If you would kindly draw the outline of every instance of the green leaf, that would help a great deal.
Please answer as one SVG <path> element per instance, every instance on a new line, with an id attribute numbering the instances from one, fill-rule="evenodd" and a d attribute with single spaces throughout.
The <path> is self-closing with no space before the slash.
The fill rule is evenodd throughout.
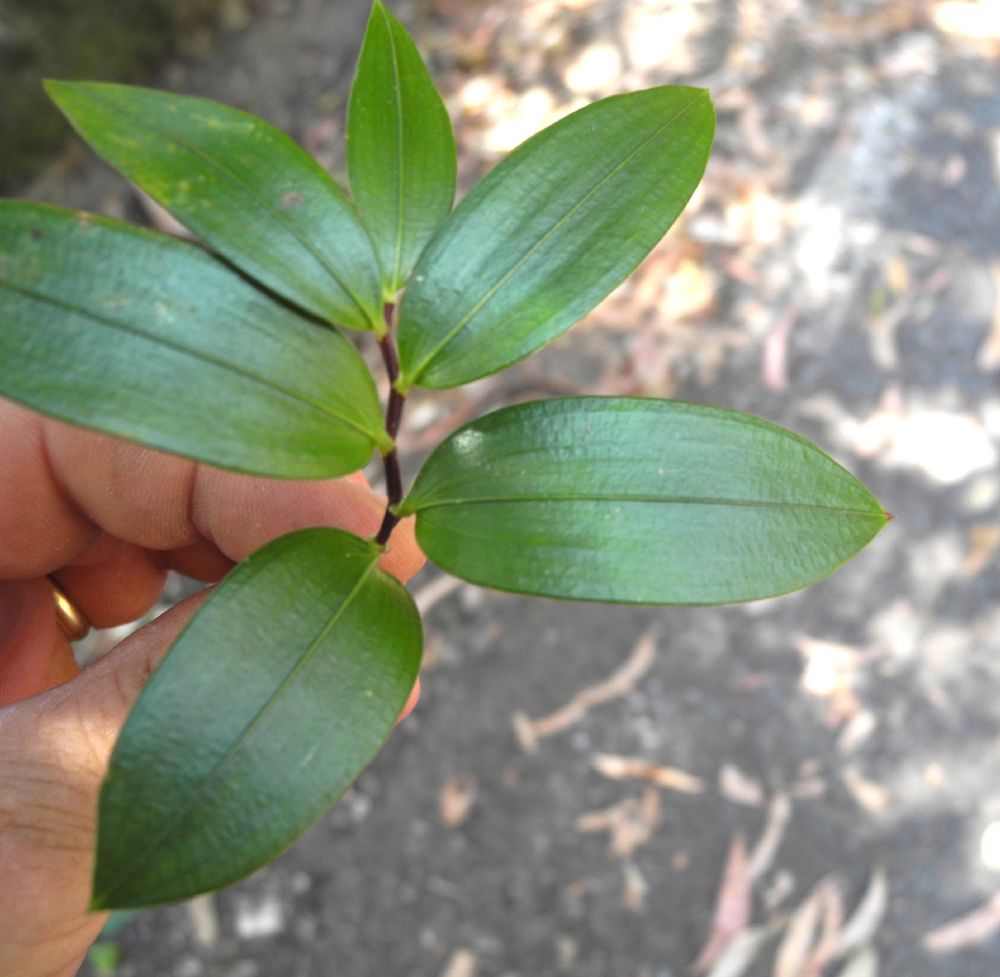
<path id="1" fill-rule="evenodd" d="M 286 535 L 257 551 L 227 577 L 182 633 L 136 703 L 115 748 L 100 795 L 97 856 L 91 908 L 139 907 L 188 897 L 239 880 L 282 851 L 327 809 L 370 761 L 392 729 L 417 676 L 422 640 L 419 614 L 403 586 L 375 566 L 381 548 L 337 529 L 317 528 Z"/>
<path id="2" fill-rule="evenodd" d="M 193 245 L 118 222 L 41 205 L 0 201 L 0 394 L 61 419 L 226 468 L 276 477 L 323 478 L 356 470 L 369 460 L 374 446 L 389 448 L 373 380 L 358 352 L 337 332 L 304 318 L 256 288 L 224 264 Z"/>
<path id="3" fill-rule="evenodd" d="M 863 484 L 807 440 L 764 420 L 720 408 L 634 398 L 577 398 L 527 403 L 504 409 L 471 423 L 442 443 L 425 463 L 400 511 L 417 514 L 416 535 L 426 555 L 448 571 L 471 582 L 506 590 L 562 598 L 637 603 L 708 604 L 751 600 L 789 592 L 820 580 L 856 554 L 884 525 L 888 516 Z"/>
<path id="4" fill-rule="evenodd" d="M 157 201 L 221 255 L 271 289 L 319 317 L 341 325 L 359 329 L 382 328 L 380 271 L 372 243 L 347 196 L 309 154 L 284 133 L 250 114 L 210 101 L 124 85 L 47 81 L 48 93 L 80 135 L 110 164 Z"/>
<path id="5" fill-rule="evenodd" d="M 714 113 L 707 91 L 682 87 L 663 87 L 605 99 L 579 110 L 528 140 L 490 173 L 455 210 L 421 256 L 403 302 L 399 336 L 401 376 L 397 385 L 403 393 L 412 386 L 452 387 L 492 373 L 528 355 L 572 325 L 629 275 L 671 226 L 696 187 L 704 171 L 714 131 Z"/>
<path id="6" fill-rule="evenodd" d="M 378 0 L 374 2 L 351 93 L 347 125 L 347 157 L 352 194 L 377 246 L 388 300 L 405 284 L 420 253 L 453 204 L 456 178 L 456 153 L 453 133 L 446 109 L 406 28 Z"/>

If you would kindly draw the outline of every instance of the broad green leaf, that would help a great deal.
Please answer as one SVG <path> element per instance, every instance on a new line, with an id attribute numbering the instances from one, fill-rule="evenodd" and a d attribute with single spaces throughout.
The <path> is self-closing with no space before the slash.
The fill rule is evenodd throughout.
<path id="1" fill-rule="evenodd" d="M 769 422 L 733 411 L 676 402 L 627 398 L 575 398 L 527 403 L 504 409 L 471 423 L 442 443 L 426 461 L 400 511 L 417 514 L 416 535 L 425 553 L 447 571 L 475 583 L 511 591 L 573 599 L 639 603 L 708 604 L 750 600 L 789 592 L 822 579 L 859 551 L 886 523 L 886 514 L 864 485 L 810 442 Z"/>
<path id="2" fill-rule="evenodd" d="M 320 478 L 347 473 L 367 464 L 374 446 L 389 448 L 373 380 L 357 350 L 333 330 L 306 319 L 253 286 L 233 270 L 198 247 L 108 219 L 28 203 L 0 202 L 0 394 L 52 416 L 222 467 L 275 477 Z"/>
<path id="3" fill-rule="evenodd" d="M 409 34 L 379 0 L 374 2 L 351 93 L 347 125 L 347 154 L 351 191 L 375 243 L 379 255 L 387 300 L 405 284 L 420 253 L 453 204 L 456 178 L 456 150 L 451 125 L 443 103 Z"/>
<path id="4" fill-rule="evenodd" d="M 80 135 L 109 163 L 157 201 L 211 247 L 255 279 L 315 315 L 341 325 L 359 329 L 382 328 L 380 271 L 373 246 L 349 198 L 311 156 L 283 132 L 248 113 L 210 101 L 124 85 L 49 81 L 45 85 L 50 96 Z"/>
<path id="5" fill-rule="evenodd" d="M 528 140 L 490 173 L 446 220 L 417 263 L 402 306 L 399 338 L 402 392 L 415 384 L 428 387 L 452 387 L 492 373 L 519 360 L 567 329 L 625 279 L 663 236 L 683 208 L 703 175 L 714 131 L 714 113 L 707 91 L 682 87 L 663 87 L 604 99 L 574 113 Z"/>
<path id="6" fill-rule="evenodd" d="M 299 531 L 268 544 L 231 572 L 183 631 L 137 701 L 117 742 L 100 795 L 97 856 L 91 908 L 138 907 L 184 898 L 237 881 L 277 855 L 318 818 L 368 764 L 394 726 L 417 675 L 422 643 L 420 619 L 411 598 L 398 582 L 376 567 L 381 548 L 339 530 L 322 528 Z"/>

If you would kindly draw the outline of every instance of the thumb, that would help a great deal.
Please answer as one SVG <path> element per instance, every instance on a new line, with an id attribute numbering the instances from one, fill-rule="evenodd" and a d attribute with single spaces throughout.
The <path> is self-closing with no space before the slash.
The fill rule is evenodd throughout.
<path id="1" fill-rule="evenodd" d="M 36 725 L 36 741 L 40 747 L 78 771 L 84 770 L 99 782 L 105 774 L 112 749 L 133 704 L 168 650 L 198 608 L 212 592 L 209 588 L 171 608 L 121 642 L 107 655 L 85 670 L 75 679 L 21 704 L 25 711 L 33 712 L 32 720 Z"/>
<path id="2" fill-rule="evenodd" d="M 87 913 L 93 867 L 97 796 L 116 738 L 136 697 L 165 653 L 206 595 L 200 594 L 170 610 L 123 641 L 112 653 L 71 681 L 49 691 L 0 710 L 0 904 L 5 907 L 0 933 L 0 974 L 22 977 L 72 973 L 103 924 L 105 915 Z"/>

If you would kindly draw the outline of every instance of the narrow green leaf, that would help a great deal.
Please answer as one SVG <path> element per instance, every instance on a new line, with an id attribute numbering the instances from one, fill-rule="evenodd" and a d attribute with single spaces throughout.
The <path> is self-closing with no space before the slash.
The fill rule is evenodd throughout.
<path id="1" fill-rule="evenodd" d="M 471 423 L 441 444 L 425 463 L 400 511 L 417 514 L 416 535 L 425 553 L 446 570 L 469 581 L 500 589 L 562 598 L 636 603 L 709 604 L 750 600 L 789 592 L 820 580 L 856 554 L 884 525 L 888 516 L 863 484 L 807 440 L 764 420 L 720 408 L 634 398 L 577 398 L 527 403 L 504 409 Z"/>
<path id="2" fill-rule="evenodd" d="M 447 111 L 407 30 L 379 0 L 374 2 L 351 93 L 347 125 L 347 157 L 352 194 L 377 246 L 388 300 L 405 284 L 420 253 L 453 204 L 456 178 L 456 154 L 454 138 Z"/>
<path id="3" fill-rule="evenodd" d="M 455 210 L 421 256 L 403 302 L 400 325 L 401 391 L 413 386 L 452 387 L 496 371 L 528 355 L 575 323 L 626 277 L 665 234 L 683 208 L 703 175 L 714 131 L 714 113 L 707 91 L 682 87 L 663 87 L 605 99 L 579 110 L 528 140 L 490 173 Z"/>
<path id="4" fill-rule="evenodd" d="M 198 247 L 118 222 L 41 205 L 0 201 L 0 394 L 61 419 L 226 468 L 276 477 L 325 478 L 355 470 L 367 463 L 374 447 L 387 448 L 378 398 L 371 376 L 358 352 L 335 331 L 308 320 L 273 299 Z"/>
<path id="5" fill-rule="evenodd" d="M 109 163 L 156 200 L 216 251 L 271 289 L 319 317 L 341 325 L 360 329 L 381 328 L 381 275 L 372 243 L 349 199 L 315 160 L 283 132 L 250 114 L 210 101 L 124 85 L 47 81 L 49 95 L 81 136 Z"/>
<path id="6" fill-rule="evenodd" d="M 376 567 L 379 547 L 338 530 L 320 528 L 293 533 L 263 547 L 228 576 L 179 637 L 135 704 L 116 746 L 100 795 L 97 856 L 91 908 L 138 907 L 184 898 L 236 881 L 277 855 L 318 818 L 368 764 L 393 727 L 417 675 L 422 643 L 420 619 L 411 598 L 399 583 Z"/>

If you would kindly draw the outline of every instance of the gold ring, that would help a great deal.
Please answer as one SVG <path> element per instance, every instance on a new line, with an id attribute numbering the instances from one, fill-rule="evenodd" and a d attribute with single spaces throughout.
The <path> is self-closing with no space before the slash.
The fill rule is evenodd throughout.
<path id="1" fill-rule="evenodd" d="M 60 628 L 70 642 L 77 641 L 85 637 L 91 629 L 91 623 L 85 614 L 78 608 L 55 582 L 50 579 L 50 583 L 52 587 L 57 620 Z"/>

